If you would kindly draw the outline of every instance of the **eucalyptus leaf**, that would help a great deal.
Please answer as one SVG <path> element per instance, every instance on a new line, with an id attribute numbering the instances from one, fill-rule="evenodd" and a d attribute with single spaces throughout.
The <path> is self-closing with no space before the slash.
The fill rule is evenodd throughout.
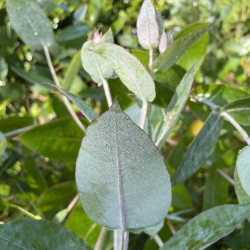
<path id="1" fill-rule="evenodd" d="M 250 97 L 246 97 L 237 100 L 223 107 L 223 109 L 233 117 L 236 121 L 244 126 L 250 126 Z"/>
<path id="2" fill-rule="evenodd" d="M 246 193 L 250 196 L 250 157 L 250 146 L 246 146 L 239 152 L 236 163 L 237 171 L 241 184 Z"/>
<path id="3" fill-rule="evenodd" d="M 131 91 L 139 98 L 144 101 L 152 102 L 155 98 L 155 86 L 152 78 L 150 75 L 136 57 L 131 54 L 123 48 L 117 45 L 109 43 L 101 43 L 97 44 L 90 41 L 87 48 L 96 54 L 101 56 L 106 61 L 110 64 L 125 86 Z"/>
<path id="4" fill-rule="evenodd" d="M 3 154 L 7 146 L 7 141 L 3 133 L 0 131 L 0 156 Z"/>
<path id="5" fill-rule="evenodd" d="M 194 68 L 191 68 L 184 76 L 176 89 L 175 93 L 170 102 L 166 110 L 164 111 L 166 115 L 159 124 L 154 136 L 154 140 L 159 148 L 161 148 L 164 143 L 175 125 L 176 124 L 180 114 L 188 98 L 192 85 L 194 77 Z"/>
<path id="6" fill-rule="evenodd" d="M 145 49 L 150 49 L 155 48 L 158 46 L 159 40 L 159 25 L 157 21 L 157 15 L 154 7 L 151 1 L 152 0 L 144 0 L 139 15 L 137 19 L 137 34 L 140 45 Z"/>
<path id="7" fill-rule="evenodd" d="M 176 185 L 185 181 L 191 176 L 201 167 L 205 164 L 209 157 L 213 152 L 215 148 L 219 136 L 220 130 L 223 124 L 223 119 L 221 119 L 219 111 L 213 110 L 204 125 L 189 147 L 176 171 L 173 176 L 172 181 L 172 185 Z"/>
<path id="8" fill-rule="evenodd" d="M 159 152 L 150 139 L 147 134 L 133 123 L 125 113 L 123 113 L 117 100 L 116 100 L 110 109 L 97 119 L 88 127 L 87 134 L 83 139 L 76 165 L 76 180 L 81 202 L 84 209 L 91 219 L 98 224 L 111 228 L 120 228 L 124 230 L 142 228 L 155 225 L 161 222 L 165 217 L 168 211 L 171 200 L 171 187 L 168 173 Z"/>
<path id="9" fill-rule="evenodd" d="M 43 47 L 42 42 L 47 46 L 51 46 L 54 40 L 53 35 L 53 31 L 48 18 L 47 17 L 35 1 L 23 0 L 6 0 L 6 6 L 10 21 L 11 25 L 12 25 L 16 32 L 24 42 L 34 49 L 42 49 Z"/>
<path id="10" fill-rule="evenodd" d="M 154 62 L 152 66 L 153 71 L 162 71 L 166 70 L 176 63 L 185 53 L 188 49 L 192 46 L 207 32 L 208 26 L 206 27 L 193 32 L 187 36 L 183 37 L 182 37 L 169 46 L 167 50 L 160 55 Z"/>
<path id="11" fill-rule="evenodd" d="M 67 229 L 58 224 L 43 220 L 37 220 L 25 219 L 9 222 L 10 223 L 0 225 L 0 244 L 1 248 L 6 250 L 27 249 L 55 249 L 66 250 L 71 249 L 80 250 L 91 249 L 82 239 Z"/>
<path id="12" fill-rule="evenodd" d="M 173 236 L 159 249 L 164 250 L 177 250 L 175 249 L 189 250 L 204 249 L 218 240 L 224 236 L 230 233 L 249 215 L 250 211 L 250 205 L 233 205 L 229 204 L 216 207 L 203 212 L 192 219 L 186 224 Z"/>

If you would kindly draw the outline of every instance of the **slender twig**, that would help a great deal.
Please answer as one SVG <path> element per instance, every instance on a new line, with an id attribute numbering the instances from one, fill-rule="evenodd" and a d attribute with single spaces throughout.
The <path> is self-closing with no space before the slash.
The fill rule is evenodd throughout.
<path id="1" fill-rule="evenodd" d="M 150 48 L 149 51 L 149 67 L 150 71 L 152 70 L 152 66 L 154 58 L 153 53 L 153 48 Z M 153 72 L 149 72 L 151 73 Z"/>
<path id="2" fill-rule="evenodd" d="M 217 172 L 224 178 L 232 185 L 234 186 L 235 184 L 234 180 L 228 175 L 219 169 L 217 169 Z"/>
<path id="3" fill-rule="evenodd" d="M 103 243 L 104 236 L 106 232 L 106 228 L 104 227 L 102 227 L 102 228 L 97 241 L 95 246 L 94 250 L 98 250 L 101 249 L 102 241 Z"/>
<path id="4" fill-rule="evenodd" d="M 212 110 L 216 108 L 217 107 L 219 107 L 217 105 L 211 102 L 210 101 L 199 96 L 192 96 L 192 98 L 206 105 L 212 109 Z"/>
<path id="5" fill-rule="evenodd" d="M 35 125 L 30 125 L 32 126 L 29 126 L 22 128 L 12 131 L 5 133 L 3 134 L 7 137 L 11 137 L 16 135 L 27 131 L 35 127 Z"/>
<path id="6" fill-rule="evenodd" d="M 67 208 L 66 209 L 68 214 L 71 210 L 72 210 L 78 201 L 79 199 L 79 194 L 77 194 L 72 200 L 69 204 Z"/>
<path id="7" fill-rule="evenodd" d="M 176 233 L 176 231 L 174 227 L 170 221 L 168 220 L 166 220 L 166 222 L 172 234 L 175 235 Z"/>
<path id="8" fill-rule="evenodd" d="M 162 247 L 164 244 L 162 240 L 161 239 L 157 233 L 153 238 L 159 247 Z"/>
<path id="9" fill-rule="evenodd" d="M 39 220 L 42 219 L 39 215 L 34 215 L 31 213 L 27 211 L 21 207 L 18 206 L 14 204 L 8 204 L 8 206 L 14 208 L 18 210 L 24 214 L 28 216 L 33 219 Z"/>
<path id="10" fill-rule="evenodd" d="M 47 61 L 48 66 L 51 74 L 54 81 L 57 86 L 57 87 L 61 88 L 60 82 L 59 81 L 55 72 L 54 66 L 53 66 L 49 52 L 47 46 L 42 42 L 43 47 L 45 56 Z M 62 95 L 61 96 L 63 101 L 67 109 L 76 123 L 82 131 L 86 133 L 86 129 L 78 117 L 73 110 L 71 106 L 69 101 L 66 96 Z"/>
<path id="11" fill-rule="evenodd" d="M 221 114 L 221 116 L 222 116 L 232 124 L 241 135 L 247 144 L 250 146 L 250 139 L 248 135 L 245 130 L 241 127 L 239 123 L 235 121 L 233 117 L 230 116 L 227 112 L 223 111 Z"/>
<path id="12" fill-rule="evenodd" d="M 147 101 L 143 101 L 143 103 L 140 116 L 139 123 L 139 127 L 142 129 L 144 129 L 146 121 L 148 106 L 148 105 Z"/>
<path id="13" fill-rule="evenodd" d="M 107 80 L 103 78 L 102 80 L 103 82 L 104 91 L 106 98 L 109 108 L 111 107 L 112 103 L 112 99 L 110 90 Z"/>

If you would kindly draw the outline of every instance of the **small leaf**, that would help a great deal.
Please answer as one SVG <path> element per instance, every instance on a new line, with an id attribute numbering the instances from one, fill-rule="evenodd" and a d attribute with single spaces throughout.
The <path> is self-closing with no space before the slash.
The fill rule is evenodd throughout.
<path id="1" fill-rule="evenodd" d="M 153 64 L 152 69 L 155 71 L 163 71 L 169 68 L 177 62 L 193 44 L 194 44 L 207 32 L 208 26 L 204 28 L 191 33 L 190 35 L 183 37 L 179 39 L 169 46 L 169 48 L 156 59 Z"/>
<path id="2" fill-rule="evenodd" d="M 7 146 L 7 141 L 3 133 L 0 131 L 0 156 L 3 154 Z"/>
<path id="3" fill-rule="evenodd" d="M 237 171 L 241 184 L 246 193 L 250 196 L 250 146 L 246 146 L 239 152 L 236 163 Z"/>
<path id="4" fill-rule="evenodd" d="M 12 25 L 16 32 L 24 42 L 34 49 L 42 49 L 42 43 L 48 46 L 51 46 L 54 40 L 53 35 L 53 31 L 48 18 L 47 17 L 37 4 L 37 3 L 33 1 L 23 0 L 6 0 L 6 6 L 10 21 L 11 25 Z"/>
<path id="5" fill-rule="evenodd" d="M 239 224 L 249 215 L 250 211 L 250 205 L 233 205 L 229 204 L 216 207 L 203 212 L 192 219 L 186 224 L 173 236 L 165 243 L 161 250 L 182 249 L 180 250 L 200 249 L 204 249 L 218 240 L 223 237 L 232 232 L 236 227 Z"/>
<path id="6" fill-rule="evenodd" d="M 176 89 L 175 93 L 170 102 L 165 112 L 166 115 L 164 119 L 159 123 L 158 128 L 154 137 L 154 141 L 156 141 L 156 144 L 160 149 L 164 143 L 175 125 L 184 106 L 188 98 L 192 85 L 194 77 L 194 68 L 191 68 L 184 76 Z"/>
<path id="7" fill-rule="evenodd" d="M 82 205 L 89 217 L 98 224 L 111 228 L 121 228 L 124 230 L 142 228 L 155 225 L 161 222 L 165 217 L 168 211 L 171 200 L 171 188 L 168 174 L 161 155 L 146 133 L 133 123 L 126 114 L 122 112 L 121 108 L 116 100 L 110 109 L 88 126 L 87 134 L 83 139 L 76 165 L 76 181 Z"/>
<path id="8" fill-rule="evenodd" d="M 158 18 L 154 7 L 151 1 L 152 0 L 144 0 L 137 21 L 137 34 L 140 45 L 145 49 L 155 48 L 158 46 L 159 40 L 159 29 Z"/>
<path id="9" fill-rule="evenodd" d="M 131 91 L 139 98 L 144 101 L 152 102 L 155 97 L 155 86 L 152 78 L 150 75 L 136 57 L 132 55 L 127 51 L 121 47 L 113 44 L 108 43 L 104 43 L 96 44 L 92 42 L 89 42 L 88 49 L 105 59 L 113 68 L 125 86 Z"/>
<path id="10" fill-rule="evenodd" d="M 172 185 L 176 185 L 186 180 L 195 173 L 198 169 L 204 165 L 209 157 L 213 152 L 215 148 L 219 136 L 220 130 L 223 124 L 223 118 L 222 120 L 218 111 L 214 110 L 210 115 L 199 133 L 195 138 L 187 150 L 182 161 L 173 176 L 172 181 Z"/>
<path id="11" fill-rule="evenodd" d="M 245 97 L 247 98 L 242 98 L 235 101 L 223 107 L 223 109 L 233 117 L 236 121 L 244 126 L 249 126 L 250 124 L 250 97 Z"/>
<path id="12" fill-rule="evenodd" d="M 58 224 L 53 223 L 48 221 L 38 220 L 25 219 L 9 222 L 10 223 L 0 225 L 0 244 L 2 249 L 10 250 L 19 249 L 55 249 L 66 250 L 70 249 L 79 250 L 91 249 L 82 239 L 67 229 Z"/>

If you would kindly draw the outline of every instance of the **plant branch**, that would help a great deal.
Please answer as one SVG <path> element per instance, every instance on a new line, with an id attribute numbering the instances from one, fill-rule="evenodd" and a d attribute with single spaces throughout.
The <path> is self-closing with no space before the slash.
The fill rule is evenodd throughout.
<path id="1" fill-rule="evenodd" d="M 143 103 L 140 116 L 139 123 L 139 127 L 142 129 L 144 129 L 146 121 L 148 106 L 148 105 L 147 101 L 143 101 Z"/>
<path id="2" fill-rule="evenodd" d="M 11 137 L 16 135 L 27 131 L 35 127 L 35 125 L 32 125 L 22 128 L 12 131 L 5 133 L 3 134 L 7 137 Z"/>
<path id="3" fill-rule="evenodd" d="M 153 53 L 153 48 L 150 48 L 149 51 L 149 65 L 150 73 L 152 73 L 152 66 L 154 58 Z"/>
<path id="4" fill-rule="evenodd" d="M 57 87 L 61 88 L 61 86 L 54 69 L 49 52 L 47 46 L 42 42 L 44 52 L 47 62 L 50 72 L 54 81 L 57 86 Z M 78 117 L 73 110 L 71 106 L 69 101 L 66 96 L 62 95 L 61 96 L 63 101 L 67 109 L 76 123 L 83 132 L 86 133 L 86 129 Z"/>
<path id="5" fill-rule="evenodd" d="M 21 207 L 18 206 L 14 204 L 8 204 L 8 206 L 14 208 L 18 210 L 24 214 L 28 216 L 33 219 L 39 220 L 42 219 L 39 215 L 34 215 L 31 213 L 27 211 Z"/>
<path id="6" fill-rule="evenodd" d="M 245 130 L 241 127 L 239 123 L 235 121 L 233 117 L 230 116 L 227 112 L 223 111 L 221 114 L 221 116 L 222 116 L 232 124 L 241 135 L 247 144 L 250 146 L 250 139 L 248 135 Z"/>
<path id="7" fill-rule="evenodd" d="M 235 184 L 234 180 L 228 175 L 219 169 L 217 169 L 217 172 L 224 178 L 232 185 L 234 186 Z"/>
<path id="8" fill-rule="evenodd" d="M 112 103 L 112 98 L 110 90 L 108 83 L 106 79 L 102 78 L 104 90 L 106 98 L 109 108 L 111 107 Z"/>
<path id="9" fill-rule="evenodd" d="M 128 249 L 129 233 L 129 232 L 121 230 L 122 229 L 115 229 L 114 232 L 114 250 L 126 250 Z"/>
<path id="10" fill-rule="evenodd" d="M 164 244 L 162 240 L 161 239 L 157 233 L 153 238 L 158 246 L 161 248 Z"/>
<path id="11" fill-rule="evenodd" d="M 70 212 L 74 207 L 78 201 L 79 199 L 79 194 L 77 194 L 72 200 L 69 204 L 66 209 L 68 214 L 69 212 L 70 214 Z"/>
<path id="12" fill-rule="evenodd" d="M 166 220 L 166 222 L 172 234 L 175 235 L 176 233 L 176 231 L 174 227 L 170 221 L 168 220 Z"/>
<path id="13" fill-rule="evenodd" d="M 102 243 L 104 238 L 104 236 L 106 232 L 106 228 L 104 227 L 102 227 L 102 228 L 97 241 L 95 246 L 94 250 L 100 250 L 101 248 Z"/>

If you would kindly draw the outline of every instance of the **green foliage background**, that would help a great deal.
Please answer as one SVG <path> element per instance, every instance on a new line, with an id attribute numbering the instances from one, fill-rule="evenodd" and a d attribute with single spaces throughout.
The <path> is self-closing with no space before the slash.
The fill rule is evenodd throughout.
<path id="1" fill-rule="evenodd" d="M 20 40 L 10 26 L 4 1 L 0 1 L 0 130 L 8 139 L 7 148 L 0 157 L 0 221 L 5 222 L 33 216 L 61 223 L 84 239 L 89 245 L 94 246 L 101 228 L 89 219 L 78 203 L 70 213 L 67 207 L 77 193 L 75 182 L 75 164 L 83 133 L 74 122 L 64 106 L 58 93 L 38 83 L 52 82 L 52 80 L 42 51 L 34 51 Z M 249 1 L 204 0 L 170 1 L 158 0 L 153 3 L 164 19 L 163 25 L 166 31 L 175 30 L 176 39 L 191 32 L 194 23 L 199 22 L 201 26 L 219 19 L 218 24 L 213 26 L 170 70 L 166 75 L 155 74 L 157 97 L 154 103 L 160 107 L 166 107 L 170 101 L 173 91 L 184 74 L 198 58 L 203 62 L 196 75 L 191 94 L 205 97 L 214 103 L 223 106 L 233 101 L 250 95 L 250 34 L 250 5 Z M 50 50 L 57 73 L 63 86 L 67 87 L 69 91 L 84 99 L 100 115 L 107 107 L 102 88 L 98 87 L 80 65 L 77 53 L 95 27 L 104 33 L 111 27 L 114 34 L 116 43 L 128 49 L 147 65 L 148 56 L 145 51 L 140 53 L 136 33 L 136 21 L 142 1 L 80 0 L 65 1 L 51 0 L 37 0 L 39 4 L 48 16 L 55 33 L 55 42 Z M 190 218 L 209 208 L 228 203 L 238 203 L 233 186 L 219 174 L 218 169 L 232 177 L 238 151 L 244 143 L 239 135 L 229 123 L 225 122 L 214 153 L 202 168 L 186 182 L 173 188 L 173 199 L 168 220 L 178 229 Z M 171 136 L 171 141 L 162 149 L 170 174 L 180 163 L 182 156 L 210 113 L 210 109 L 205 105 L 196 102 L 190 98 Z M 249 231 L 250 227 L 249 222 L 245 221 L 238 230 L 214 244 L 210 249 L 250 249 Z M 109 83 L 113 97 L 117 95 L 124 110 L 137 101 L 118 79 L 110 79 Z M 147 234 L 131 235 L 130 248 L 135 249 L 158 249 L 155 243 Z M 159 234 L 164 242 L 172 235 L 166 224 Z M 78 69 L 70 75 L 70 83 L 66 82 L 69 66 L 74 58 L 73 67 Z M 30 126 L 37 126 L 36 129 L 20 134 L 11 132 Z M 105 239 L 106 249 L 110 249 L 111 236 L 108 232 Z M 242 124 L 248 133 L 250 132 L 250 123 Z M 83 124 L 88 125 L 88 121 L 82 117 Z"/>

